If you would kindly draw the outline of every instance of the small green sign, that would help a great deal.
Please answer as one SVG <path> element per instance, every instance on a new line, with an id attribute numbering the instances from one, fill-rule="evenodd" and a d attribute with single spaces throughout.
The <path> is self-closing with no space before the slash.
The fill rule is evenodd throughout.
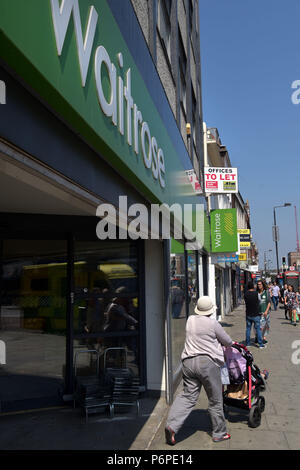
<path id="1" fill-rule="evenodd" d="M 212 253 L 234 252 L 238 251 L 237 226 L 237 216 L 236 209 L 220 209 L 211 211 L 211 235 Z"/>
<path id="2" fill-rule="evenodd" d="M 223 189 L 224 193 L 226 191 L 234 191 L 238 188 L 236 188 L 236 183 L 235 181 L 231 182 L 233 181 L 224 181 L 223 184 Z"/>

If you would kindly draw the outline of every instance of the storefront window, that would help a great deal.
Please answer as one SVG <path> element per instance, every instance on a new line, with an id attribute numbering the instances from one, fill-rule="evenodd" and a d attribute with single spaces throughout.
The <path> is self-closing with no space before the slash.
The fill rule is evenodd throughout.
<path id="1" fill-rule="evenodd" d="M 171 292 L 170 299 L 171 323 L 172 345 L 172 358 L 173 374 L 176 372 L 180 364 L 180 360 L 185 338 L 186 310 L 186 279 L 185 264 L 184 245 L 176 241 L 172 240 L 171 248 L 170 267 L 171 273 L 170 277 L 171 281 L 170 292 Z"/>
<path id="2" fill-rule="evenodd" d="M 105 366 L 117 367 L 120 360 L 126 358 L 126 367 L 130 369 L 134 375 L 139 375 L 139 337 L 140 314 L 139 307 L 139 279 L 137 245 L 133 243 L 105 242 L 100 240 L 95 242 L 75 242 L 74 279 L 75 287 L 74 322 L 74 355 L 80 349 L 97 350 L 100 362 L 100 369 L 102 373 Z M 91 363 L 88 353 L 85 359 L 86 367 Z M 111 348 L 119 348 L 119 350 L 110 350 L 109 354 L 105 352 Z M 105 357 L 108 364 L 103 363 Z"/>
<path id="3" fill-rule="evenodd" d="M 6 347 L 6 363 L 1 367 L 0 376 L 0 399 L 3 409 L 9 410 L 10 403 L 19 401 L 34 400 L 34 406 L 39 403 L 39 399 L 43 397 L 42 405 L 52 404 L 51 400 L 62 394 L 64 384 L 66 339 L 66 296 L 65 290 L 67 265 L 66 254 L 66 242 L 53 240 L 4 240 L 1 285 L 0 334 L 0 340 L 4 342 Z"/>

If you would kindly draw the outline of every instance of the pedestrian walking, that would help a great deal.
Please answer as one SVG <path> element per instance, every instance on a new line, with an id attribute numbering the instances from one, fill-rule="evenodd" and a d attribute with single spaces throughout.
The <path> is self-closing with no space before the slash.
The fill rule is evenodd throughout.
<path id="1" fill-rule="evenodd" d="M 288 285 L 288 290 L 285 299 L 285 305 L 287 306 L 289 313 L 290 322 L 295 326 L 297 325 L 296 320 L 297 308 L 299 304 L 298 302 L 297 295 L 294 290 L 294 286 L 292 285 Z"/>
<path id="2" fill-rule="evenodd" d="M 266 336 L 269 334 L 270 328 L 270 312 L 271 302 L 270 298 L 269 291 L 266 284 L 262 279 L 257 282 L 257 291 L 259 296 L 260 304 L 260 311 L 261 317 L 260 324 L 262 335 L 262 339 L 264 344 L 268 343 Z M 256 340 L 257 343 L 257 337 Z"/>
<path id="3" fill-rule="evenodd" d="M 260 307 L 260 302 L 258 292 L 254 290 L 254 285 L 253 281 L 248 281 L 248 289 L 245 295 L 246 315 L 246 347 L 250 346 L 250 338 L 252 326 L 253 325 L 255 329 L 258 343 L 260 349 L 267 347 L 263 343 L 260 325 L 261 316 Z"/>
<path id="4" fill-rule="evenodd" d="M 300 285 L 297 292 L 298 307 L 297 305 L 296 312 L 296 321 L 299 322 L 300 312 Z"/>
<path id="5" fill-rule="evenodd" d="M 271 301 L 272 301 L 272 285 L 271 281 L 268 285 L 268 289 Z M 273 308 L 270 308 L 270 312 L 272 309 Z"/>
<path id="6" fill-rule="evenodd" d="M 170 409 L 167 419 L 165 430 L 166 442 L 171 445 L 175 445 L 175 435 L 179 430 L 197 402 L 202 386 L 207 394 L 209 404 L 208 409 L 212 425 L 212 441 L 217 442 L 231 438 L 227 431 L 223 408 L 223 403 L 221 373 L 221 368 L 224 364 L 224 356 L 222 345 L 228 347 L 232 345 L 233 341 L 223 328 L 218 321 L 211 317 L 216 308 L 208 296 L 202 296 L 198 300 L 194 311 L 196 315 L 190 315 L 186 323 L 186 334 L 185 343 L 181 358 L 182 362 L 183 386 L 183 390 L 176 398 Z"/>
<path id="7" fill-rule="evenodd" d="M 272 300 L 274 307 L 274 309 L 276 312 L 279 301 L 280 293 L 280 289 L 276 282 L 277 281 L 274 281 L 272 287 L 271 286 L 272 292 Z"/>
<path id="8" fill-rule="evenodd" d="M 282 301 L 284 305 L 285 315 L 285 319 L 289 320 L 288 319 L 288 309 L 285 302 L 285 298 L 288 291 L 288 285 L 286 284 L 284 284 L 281 294 L 282 296 Z"/>

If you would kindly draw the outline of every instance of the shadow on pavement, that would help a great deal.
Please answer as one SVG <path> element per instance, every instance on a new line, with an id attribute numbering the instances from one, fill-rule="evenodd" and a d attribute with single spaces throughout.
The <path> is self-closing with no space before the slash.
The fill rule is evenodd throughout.
<path id="1" fill-rule="evenodd" d="M 111 419 L 105 411 L 90 415 L 87 424 L 82 409 L 69 406 L 53 409 L 37 410 L 24 413 L 6 414 L 0 415 L 0 450 L 128 450 L 134 441 L 139 438 L 141 450 L 146 448 L 147 441 L 161 417 L 159 412 L 155 412 L 155 408 L 160 399 L 151 397 L 140 397 L 140 412 L 138 417 L 133 409 L 124 408 L 116 411 L 115 417 Z M 153 411 L 157 419 L 147 430 L 147 437 L 138 438 L 141 431 L 153 413 Z"/>
<path id="2" fill-rule="evenodd" d="M 207 410 L 193 410 L 185 422 L 184 425 L 176 435 L 176 440 L 178 443 L 185 440 L 194 434 L 198 431 L 203 431 L 209 434 L 211 433 L 211 424 L 209 415 Z"/>

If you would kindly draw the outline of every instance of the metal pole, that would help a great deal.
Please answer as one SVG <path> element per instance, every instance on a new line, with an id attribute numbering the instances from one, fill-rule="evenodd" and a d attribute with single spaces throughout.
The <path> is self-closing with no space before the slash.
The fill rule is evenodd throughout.
<path id="1" fill-rule="evenodd" d="M 277 269 L 277 274 L 279 274 L 279 267 L 278 250 L 277 232 L 276 218 L 275 207 L 273 208 L 274 218 L 274 228 L 275 234 L 274 232 L 275 240 L 276 255 Z"/>

